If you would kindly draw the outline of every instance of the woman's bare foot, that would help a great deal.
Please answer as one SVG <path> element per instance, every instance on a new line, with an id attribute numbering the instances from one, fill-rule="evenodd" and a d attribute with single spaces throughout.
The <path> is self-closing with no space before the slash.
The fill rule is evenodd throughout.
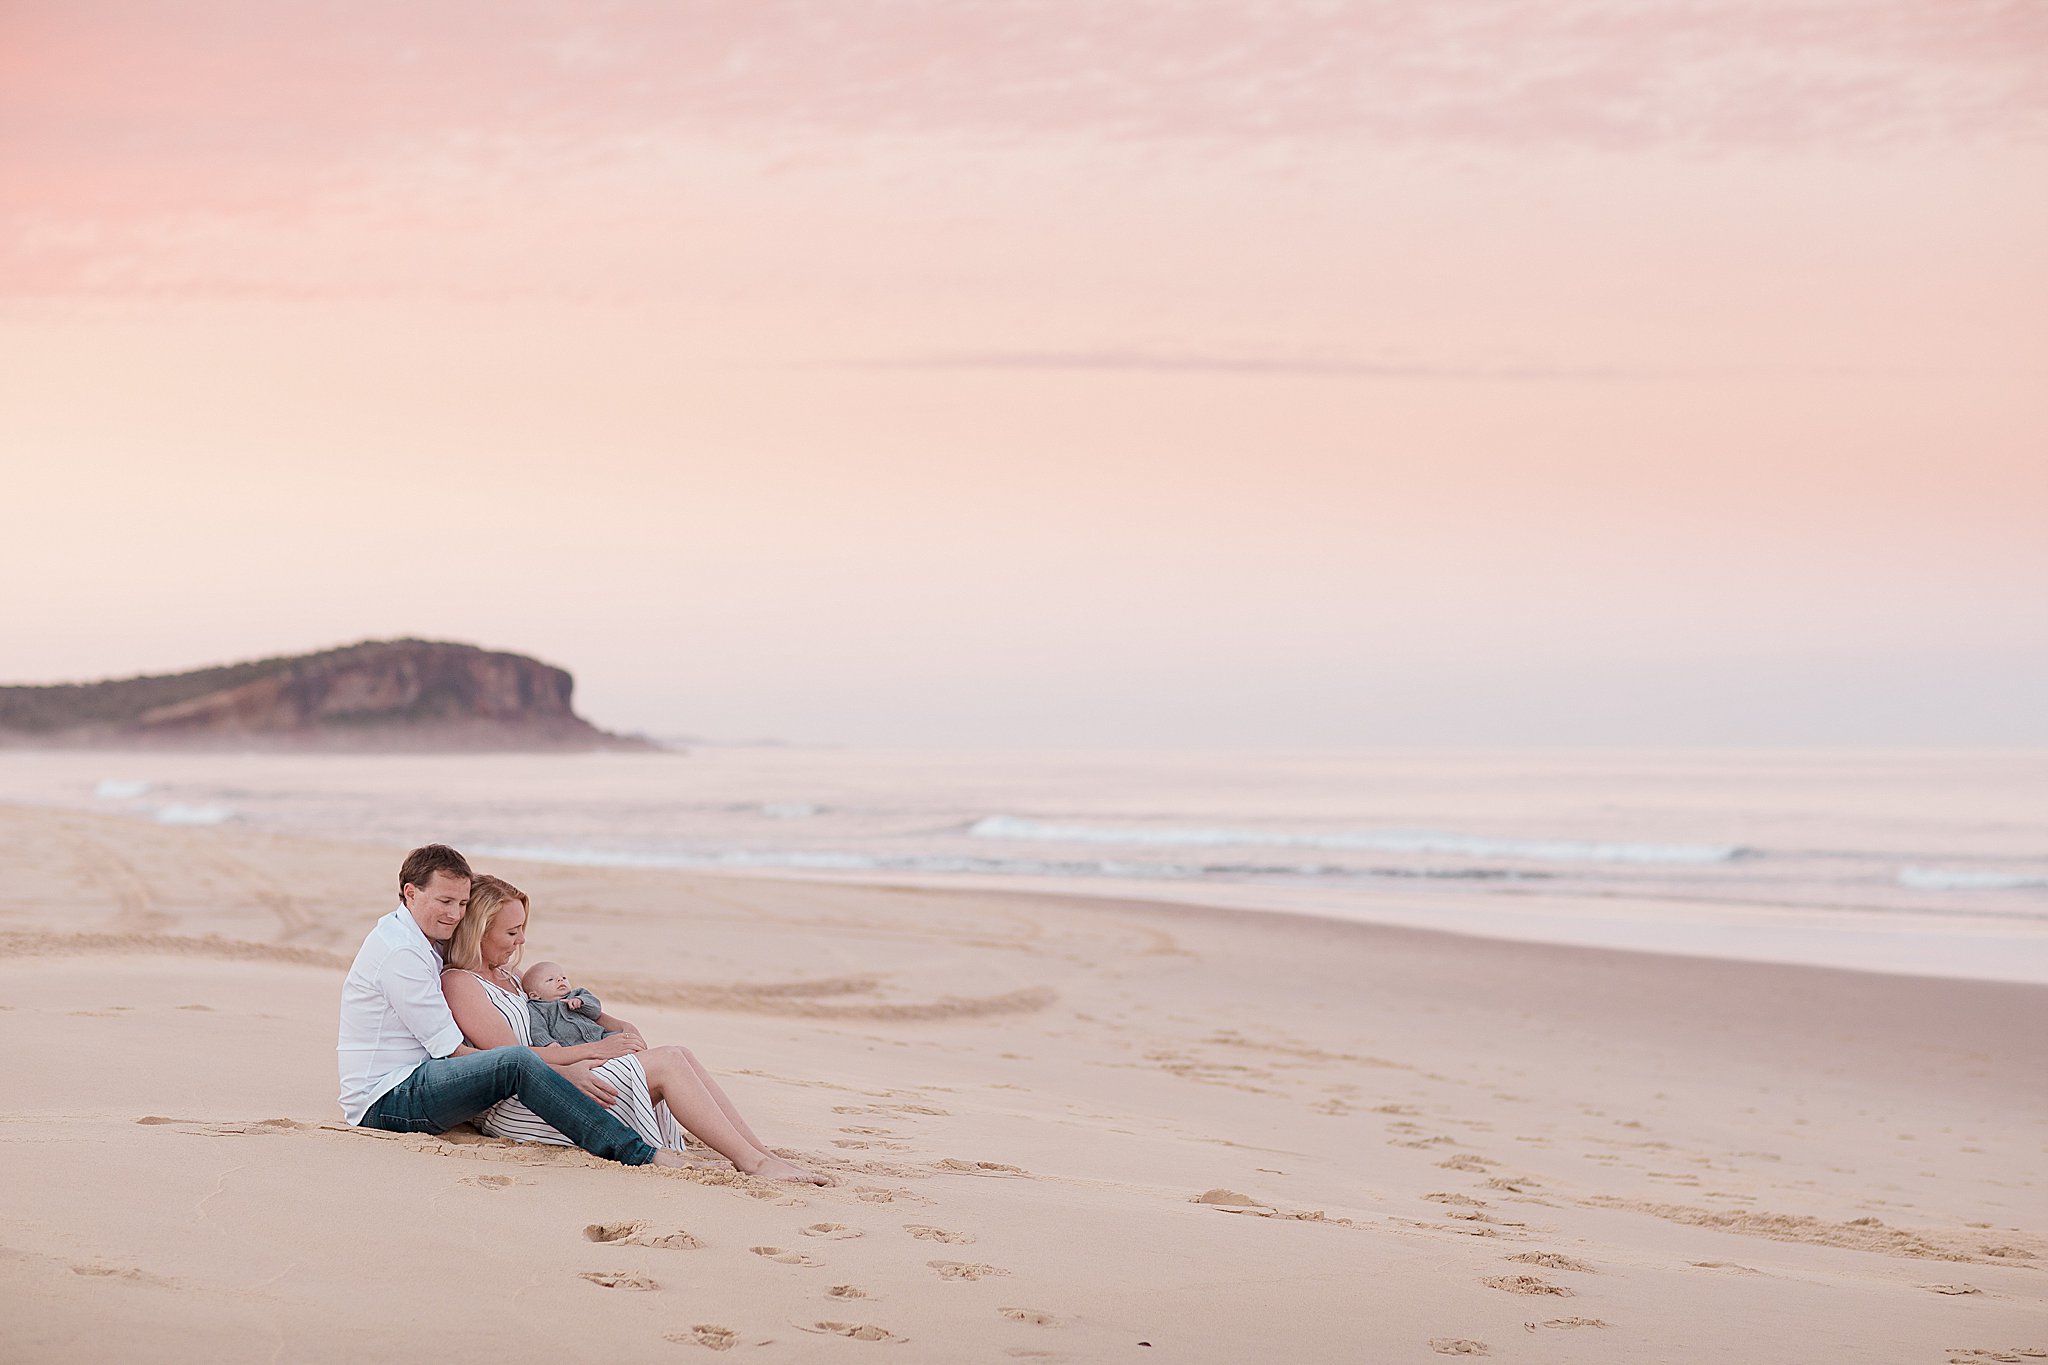
<path id="1" fill-rule="evenodd" d="M 790 1162 L 774 1155 L 766 1155 L 756 1168 L 745 1173 L 765 1180 L 824 1185 L 829 1183 L 826 1177 L 797 1166 Z"/>
<path id="2" fill-rule="evenodd" d="M 705 1163 L 692 1158 L 689 1154 L 666 1148 L 660 1148 L 655 1151 L 651 1164 L 667 1168 L 684 1169 L 701 1169 L 705 1167 Z"/>

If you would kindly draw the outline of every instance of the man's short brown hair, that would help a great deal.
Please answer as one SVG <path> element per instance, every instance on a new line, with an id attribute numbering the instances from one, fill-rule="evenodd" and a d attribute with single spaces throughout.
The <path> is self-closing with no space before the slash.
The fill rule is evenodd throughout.
<path id="1" fill-rule="evenodd" d="M 424 889 L 435 873 L 443 872 L 468 880 L 473 880 L 473 873 L 465 858 L 455 848 L 442 844 L 430 844 L 413 850 L 406 856 L 399 873 L 400 892 L 408 885 Z"/>

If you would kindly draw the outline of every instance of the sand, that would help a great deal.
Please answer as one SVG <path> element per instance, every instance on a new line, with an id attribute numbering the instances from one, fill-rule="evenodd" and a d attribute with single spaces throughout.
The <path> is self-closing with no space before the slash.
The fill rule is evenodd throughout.
<path id="1" fill-rule="evenodd" d="M 570 1151 L 347 1129 L 335 1106 L 335 1008 L 342 969 L 388 895 L 401 850 L 0 806 L 0 1020 L 8 1054 L 0 1204 L 0 1360 L 712 1360 L 1428 1361 L 1444 1354 L 1539 1362 L 1996 1361 L 2048 1355 L 2048 988 L 1551 947 L 1283 916 L 989 890 L 955 891 L 493 863 L 535 897 L 531 939 L 658 1040 L 692 1045 L 770 1142 L 837 1182 L 799 1191 L 735 1175 L 626 1169 Z"/>

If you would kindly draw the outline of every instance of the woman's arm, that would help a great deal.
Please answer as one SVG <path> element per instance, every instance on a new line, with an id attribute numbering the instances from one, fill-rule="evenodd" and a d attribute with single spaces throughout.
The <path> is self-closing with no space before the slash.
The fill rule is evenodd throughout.
<path id="1" fill-rule="evenodd" d="M 518 1038 L 497 1008 L 490 1002 L 480 981 L 470 973 L 449 968 L 442 973 L 440 983 L 450 1011 L 466 1039 L 480 1051 L 518 1044 Z"/>
<path id="2" fill-rule="evenodd" d="M 517 1045 L 520 1040 L 496 1006 L 491 1003 L 481 982 L 473 974 L 450 968 L 441 976 L 441 986 L 451 1013 L 464 1035 L 478 1050 Z M 559 1068 L 579 1062 L 608 1060 L 631 1049 L 605 1038 L 595 1043 L 570 1046 L 551 1043 L 532 1049 L 544 1060 Z"/>
<path id="3" fill-rule="evenodd" d="M 481 983 L 470 973 L 450 969 L 442 974 L 441 987 L 454 1020 L 478 1051 L 519 1044 L 517 1035 L 487 996 Z M 617 1092 L 603 1077 L 591 1074 L 598 1061 L 584 1054 L 598 1053 L 600 1057 L 617 1054 L 599 1052 L 600 1044 L 573 1048 L 551 1045 L 534 1051 L 592 1100 L 608 1108 L 616 1104 Z M 463 1045 L 452 1055 L 461 1055 L 473 1049 Z"/>
<path id="4" fill-rule="evenodd" d="M 636 1025 L 607 1011 L 600 1014 L 595 1021 L 601 1028 L 623 1034 L 637 1040 L 643 1049 L 647 1046 L 644 1036 Z"/>

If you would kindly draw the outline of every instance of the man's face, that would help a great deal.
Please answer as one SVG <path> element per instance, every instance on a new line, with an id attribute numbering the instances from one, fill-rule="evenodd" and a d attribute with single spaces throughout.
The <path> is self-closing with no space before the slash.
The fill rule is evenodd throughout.
<path id="1" fill-rule="evenodd" d="M 430 875 L 424 888 L 407 883 L 401 891 L 404 904 L 429 941 L 446 943 L 461 922 L 468 903 L 470 880 L 444 871 L 436 871 Z"/>

